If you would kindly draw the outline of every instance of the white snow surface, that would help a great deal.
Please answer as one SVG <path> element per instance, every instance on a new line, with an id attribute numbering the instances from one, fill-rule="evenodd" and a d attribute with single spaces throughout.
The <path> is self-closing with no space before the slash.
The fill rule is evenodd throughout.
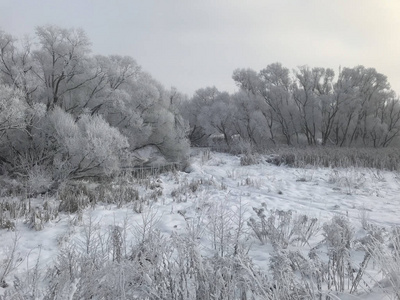
<path id="1" fill-rule="evenodd" d="M 320 225 L 328 221 L 335 215 L 344 215 L 349 217 L 355 229 L 356 234 L 362 234 L 361 217 L 365 212 L 371 223 L 389 228 L 400 224 L 400 173 L 357 168 L 340 169 L 320 168 L 308 166 L 301 168 L 294 168 L 269 164 L 261 155 L 260 164 L 240 166 L 240 156 L 211 152 L 210 159 L 205 159 L 199 150 L 191 159 L 191 172 L 164 173 L 159 176 L 164 194 L 156 202 L 144 209 L 146 213 L 156 214 L 158 218 L 158 229 L 167 236 L 173 232 L 184 233 L 188 219 L 200 223 L 204 230 L 199 230 L 199 238 L 204 255 L 212 255 L 212 250 L 206 232 L 205 226 L 207 210 L 217 203 L 236 212 L 240 206 L 246 211 L 246 218 L 256 215 L 251 207 L 260 208 L 262 205 L 268 209 L 290 210 L 318 218 Z M 143 214 L 135 213 L 128 203 L 121 208 L 111 205 L 98 205 L 94 208 L 88 208 L 84 211 L 82 221 L 77 221 L 77 215 L 60 214 L 58 220 L 47 223 L 42 231 L 36 231 L 28 227 L 23 220 L 17 220 L 17 233 L 19 237 L 17 252 L 21 260 L 18 268 L 6 278 L 12 283 L 12 276 L 21 273 L 34 266 L 39 259 L 40 269 L 44 270 L 54 262 L 61 247 L 69 243 L 77 243 L 82 237 L 84 225 L 90 219 L 105 230 L 113 225 L 123 226 L 125 221 L 128 225 L 128 229 L 142 222 Z M 269 253 L 272 249 L 268 242 L 264 245 L 254 237 L 250 242 L 251 246 L 250 255 L 254 263 L 262 269 L 267 269 L 269 262 Z M 189 193 L 179 202 L 170 194 L 183 183 L 189 183 L 197 180 L 203 181 L 195 193 Z M 15 233 L 5 230 L 0 230 L 0 261 L 4 258 L 7 246 L 11 244 Z M 344 296 L 340 299 L 384 299 L 385 295 L 378 288 L 375 293 L 355 296 Z M 378 281 L 382 279 L 382 275 L 371 269 L 367 271 Z M 0 296 L 5 292 L 0 288 Z"/>

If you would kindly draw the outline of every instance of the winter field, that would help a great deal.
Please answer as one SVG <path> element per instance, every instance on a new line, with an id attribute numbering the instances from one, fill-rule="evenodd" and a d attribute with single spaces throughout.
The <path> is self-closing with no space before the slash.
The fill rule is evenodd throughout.
<path id="1" fill-rule="evenodd" d="M 294 299 L 399 299 L 400 269 L 400 197 L 400 176 L 398 172 L 364 168 L 323 168 L 306 165 L 301 168 L 273 164 L 270 156 L 252 156 L 249 164 L 245 157 L 212 152 L 206 149 L 192 149 L 190 172 L 170 171 L 159 174 L 155 171 L 118 178 L 113 182 L 88 183 L 82 182 L 66 186 L 55 196 L 24 199 L 17 193 L 1 197 L 0 232 L 0 299 Z"/>

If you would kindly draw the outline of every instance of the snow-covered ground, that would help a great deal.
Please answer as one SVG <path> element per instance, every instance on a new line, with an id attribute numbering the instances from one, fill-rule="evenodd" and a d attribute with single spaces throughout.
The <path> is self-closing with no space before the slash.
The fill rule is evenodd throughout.
<path id="1" fill-rule="evenodd" d="M 62 247 L 70 243 L 80 243 L 83 239 L 85 227 L 89 222 L 104 230 L 116 225 L 126 228 L 134 237 L 135 227 L 140 226 L 145 218 L 153 218 L 161 232 L 167 236 L 174 232 L 185 234 L 190 226 L 201 244 L 204 255 L 212 254 L 214 250 L 208 228 L 211 212 L 219 209 L 234 214 L 241 211 L 246 220 L 257 216 L 252 207 L 259 208 L 263 207 L 269 210 L 291 210 L 295 213 L 317 218 L 320 226 L 332 219 L 336 215 L 347 216 L 354 227 L 356 237 L 363 234 L 362 220 L 367 220 L 371 223 L 388 229 L 400 224 L 400 173 L 356 168 L 335 169 L 308 167 L 302 168 L 292 168 L 285 166 L 276 166 L 266 162 L 262 156 L 258 165 L 240 166 L 240 157 L 219 153 L 209 153 L 199 150 L 191 158 L 191 172 L 170 172 L 159 175 L 159 183 L 162 193 L 158 200 L 145 208 L 142 214 L 135 213 L 129 203 L 118 209 L 116 205 L 98 205 L 94 208 L 86 208 L 82 216 L 62 214 L 55 220 L 48 222 L 41 231 L 32 230 L 21 220 L 17 221 L 17 232 L 0 230 L 0 259 L 4 258 L 16 235 L 18 236 L 17 253 L 20 260 L 16 269 L 5 280 L 11 284 L 14 275 L 20 274 L 33 267 L 38 261 L 41 271 L 52 265 Z M 248 242 L 250 249 L 249 253 L 255 265 L 267 272 L 272 246 L 268 243 L 263 244 L 253 235 Z M 378 289 L 374 289 L 375 293 L 357 295 L 357 297 L 344 295 L 342 299 L 380 299 L 385 295 Z M 378 269 L 370 267 L 368 271 L 377 283 L 382 277 Z M 321 233 L 310 240 L 311 246 L 322 239 Z M 355 255 L 356 265 L 363 259 Z M 4 289 L 0 288 L 0 295 L 4 294 Z"/>

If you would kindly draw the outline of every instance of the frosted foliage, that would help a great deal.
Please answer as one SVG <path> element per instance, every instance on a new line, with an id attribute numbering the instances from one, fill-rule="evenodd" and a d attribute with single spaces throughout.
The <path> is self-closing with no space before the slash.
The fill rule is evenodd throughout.
<path id="1" fill-rule="evenodd" d="M 21 99 L 22 99 L 23 95 L 19 90 L 15 90 L 10 87 L 4 85 L 0 85 L 0 133 L 6 130 L 11 129 L 18 129 L 23 128 L 25 124 L 24 120 L 25 116 L 26 106 Z"/>
<path id="2" fill-rule="evenodd" d="M 159 148 L 162 153 L 168 160 L 176 162 L 180 160 L 184 159 L 188 156 L 189 150 L 189 144 L 186 138 L 186 127 L 184 122 L 182 118 L 163 108 L 158 109 L 160 110 L 153 112 L 155 113 L 151 116 L 157 124 L 157 130 L 154 130 L 152 134 L 149 139 L 150 144 L 154 144 Z"/>
<path id="3" fill-rule="evenodd" d="M 32 120 L 32 119 L 36 118 L 38 120 L 44 117 L 46 113 L 46 108 L 44 104 L 42 103 L 33 103 L 27 110 L 26 114 L 27 114 L 28 119 Z"/>
<path id="4" fill-rule="evenodd" d="M 179 162 L 186 159 L 189 148 L 186 137 L 187 129 L 185 123 L 177 112 L 176 105 L 183 97 L 175 90 L 168 91 L 141 68 L 132 57 L 117 55 L 91 55 L 90 42 L 84 31 L 72 28 L 66 29 L 53 25 L 35 27 L 35 40 L 26 39 L 18 40 L 0 31 L 0 84 L 5 84 L 0 87 L 0 130 L 1 146 L 0 161 L 10 169 L 19 168 L 26 177 L 28 168 L 40 165 L 50 169 L 54 178 L 72 178 L 114 173 L 118 171 L 121 159 L 128 168 L 130 163 L 125 154 L 148 146 L 157 147 L 164 157 L 173 162 Z"/>
<path id="5" fill-rule="evenodd" d="M 101 116 L 97 116 L 91 117 L 85 114 L 78 122 L 78 126 L 80 127 L 82 138 L 87 141 L 85 142 L 86 149 L 84 148 L 87 153 L 91 152 L 98 162 L 103 162 L 103 167 L 107 173 L 118 168 L 119 158 L 118 160 L 118 155 L 122 149 L 129 146 L 125 137 L 121 135 L 117 129 L 109 126 Z"/>
<path id="6" fill-rule="evenodd" d="M 76 123 L 71 115 L 58 108 L 56 108 L 49 116 L 50 121 L 54 127 L 56 135 L 61 144 L 65 144 L 67 147 L 76 145 L 74 138 L 78 138 L 78 128 Z M 71 142 L 73 143 L 66 143 Z"/>
<path id="7" fill-rule="evenodd" d="M 47 191 L 50 187 L 52 183 L 52 177 L 49 171 L 43 166 L 40 166 L 36 165 L 29 170 L 28 171 L 28 178 L 27 182 L 28 188 L 31 192 L 38 192 Z"/>
<path id="8" fill-rule="evenodd" d="M 120 134 L 118 130 L 109 126 L 107 122 L 100 116 L 93 116 L 84 115 L 76 122 L 71 115 L 57 108 L 50 114 L 49 118 L 54 130 L 54 135 L 57 140 L 62 159 L 58 158 L 58 168 L 65 169 L 61 172 L 72 177 L 77 177 L 85 175 L 96 175 L 103 172 L 107 175 L 119 170 L 120 157 L 123 151 L 128 145 L 126 138 Z"/>
<path id="9" fill-rule="evenodd" d="M 49 25 L 36 28 L 36 35 L 39 41 L 40 49 L 33 52 L 33 56 L 39 68 L 34 72 L 44 81 L 45 88 L 42 97 L 42 101 L 46 101 L 48 111 L 58 105 L 62 106 L 64 100 L 63 96 L 69 92 L 77 89 L 92 79 L 86 75 L 89 65 L 88 54 L 90 50 L 89 48 L 90 42 L 83 30 L 65 29 L 54 26 Z"/>

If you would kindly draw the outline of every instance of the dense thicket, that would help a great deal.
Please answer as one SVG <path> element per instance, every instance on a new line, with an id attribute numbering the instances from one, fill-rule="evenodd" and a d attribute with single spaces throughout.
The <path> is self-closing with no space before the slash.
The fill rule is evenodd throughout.
<path id="1" fill-rule="evenodd" d="M 178 162 L 184 160 L 188 153 L 189 144 L 186 137 L 186 126 L 176 107 L 176 102 L 181 96 L 175 89 L 169 91 L 142 70 L 135 60 L 130 57 L 116 55 L 104 56 L 90 54 L 90 43 L 83 30 L 65 29 L 54 26 L 37 27 L 34 40 L 18 40 L 6 33 L 0 31 L 0 162 L 3 169 L 26 176 L 33 167 L 44 170 L 49 181 L 61 179 L 114 174 L 118 172 L 122 163 L 127 167 L 145 163 L 145 159 L 135 159 L 135 150 L 152 147 L 149 151 L 163 157 L 164 161 Z"/>
<path id="2" fill-rule="evenodd" d="M 210 138 L 218 132 L 220 142 L 223 141 L 226 146 L 230 147 L 232 142 L 237 140 L 246 141 L 259 148 L 278 144 L 297 145 L 311 145 L 362 146 L 386 147 L 397 142 L 400 132 L 400 103 L 391 89 L 386 77 L 374 69 L 361 66 L 350 68 L 343 68 L 336 77 L 332 69 L 300 67 L 292 71 L 275 62 L 259 72 L 249 69 L 238 69 L 233 72 L 233 78 L 240 90 L 231 96 L 214 88 L 199 89 L 189 102 L 181 106 L 182 113 L 190 124 L 190 139 L 193 144 L 201 144 L 210 143 Z"/>

